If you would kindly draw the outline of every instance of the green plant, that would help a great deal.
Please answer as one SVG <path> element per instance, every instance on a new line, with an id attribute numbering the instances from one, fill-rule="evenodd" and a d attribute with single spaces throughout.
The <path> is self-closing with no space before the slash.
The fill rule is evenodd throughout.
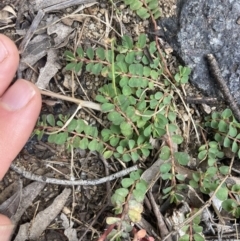
<path id="1" fill-rule="evenodd" d="M 106 159 L 113 157 L 124 162 L 136 161 L 143 161 L 151 155 L 153 147 L 150 143 L 151 138 L 158 140 L 163 139 L 167 139 L 175 145 L 181 144 L 183 140 L 182 136 L 178 134 L 179 130 L 176 119 L 177 118 L 175 101 L 173 97 L 174 93 L 171 82 L 163 73 L 162 65 L 159 54 L 155 42 L 147 43 L 147 38 L 145 34 L 141 34 L 135 43 L 129 36 L 123 36 L 120 43 L 110 39 L 111 49 L 106 49 L 99 47 L 95 49 L 89 48 L 84 52 L 82 48 L 77 48 L 76 55 L 70 51 L 65 52 L 66 59 L 69 63 L 66 66 L 66 70 L 70 70 L 79 72 L 84 65 L 88 73 L 98 76 L 103 76 L 108 82 L 99 89 L 95 100 L 100 103 L 102 112 L 106 114 L 109 124 L 101 129 L 90 125 L 86 121 L 79 119 L 72 119 L 68 122 L 69 116 L 57 115 L 59 116 L 47 115 L 43 115 L 39 122 L 35 132 L 40 140 L 44 133 L 49 133 L 48 139 L 49 143 L 64 144 L 69 151 L 73 148 L 89 149 L 91 151 L 97 151 Z M 144 185 L 141 181 L 134 180 L 131 191 L 126 189 L 127 181 L 133 182 L 132 176 L 128 179 L 123 179 L 123 188 L 117 190 L 112 198 L 116 211 L 120 214 L 123 203 L 113 198 L 118 195 L 122 196 L 122 202 L 130 195 L 129 203 L 141 203 L 145 193 L 137 187 Z M 161 147 L 160 153 L 160 157 L 165 160 L 171 158 L 172 161 L 176 161 L 183 165 L 188 163 L 189 157 L 186 153 L 173 150 L 172 145 L 167 143 Z M 138 211 L 132 211 L 136 216 L 132 215 L 128 213 L 128 218 L 137 221 L 141 216 L 140 208 Z M 181 79 L 189 72 L 187 67 L 181 67 L 179 75 Z M 171 192 L 172 201 L 181 200 L 173 188 Z M 177 174 L 171 177 L 174 185 L 176 182 L 175 178 L 182 179 L 181 175 Z M 146 56 L 144 52 L 144 47 L 148 47 L 151 56 Z M 138 193 L 139 198 L 133 193 Z M 180 189 L 179 185 L 176 189 Z"/>
<path id="2" fill-rule="evenodd" d="M 124 238 L 128 238 L 129 234 L 132 230 L 132 225 L 130 225 L 130 222 L 136 223 L 141 220 L 141 215 L 143 211 L 143 205 L 142 205 L 147 189 L 147 185 L 144 181 L 140 179 L 141 171 L 137 171 L 131 173 L 129 178 L 122 179 L 121 184 L 122 187 L 117 189 L 114 193 L 111 198 L 112 203 L 114 206 L 115 214 L 121 217 L 108 217 L 106 221 L 110 225 L 115 224 L 115 228 L 111 232 L 109 235 L 109 238 L 115 236 L 115 238 L 120 237 Z"/>
<path id="3" fill-rule="evenodd" d="M 204 241 L 205 239 L 202 233 L 204 227 L 200 226 L 201 220 L 201 215 L 197 215 L 199 216 L 195 217 L 191 223 L 185 226 L 181 229 L 182 234 L 180 238 L 179 237 L 179 241 L 187 241 L 191 240 L 200 241 Z M 191 213 L 191 215 L 195 213 L 198 210 L 194 209 L 193 210 Z"/>
<path id="4" fill-rule="evenodd" d="M 124 0 L 124 3 L 129 6 L 131 10 L 136 11 L 137 14 L 140 18 L 145 19 L 149 18 L 151 14 L 155 20 L 156 19 L 160 17 L 161 15 L 159 4 L 157 0 Z"/>
<path id="5" fill-rule="evenodd" d="M 222 145 L 220 146 L 226 148 L 233 154 L 231 155 L 237 155 L 240 159 L 240 123 L 237 122 L 233 115 L 231 110 L 229 109 L 225 109 L 222 113 L 218 112 L 213 112 L 211 116 L 206 117 L 206 121 L 205 126 L 212 129 L 215 133 L 214 134 L 214 138 L 218 145 Z"/>

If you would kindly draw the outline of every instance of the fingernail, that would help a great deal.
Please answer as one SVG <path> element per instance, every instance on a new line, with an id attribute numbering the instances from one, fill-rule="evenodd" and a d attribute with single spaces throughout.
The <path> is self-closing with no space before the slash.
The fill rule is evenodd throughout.
<path id="1" fill-rule="evenodd" d="M 6 109 L 12 111 L 18 110 L 22 108 L 27 105 L 32 98 L 34 96 L 35 92 L 34 88 L 29 84 L 28 85 L 27 81 L 19 80 L 10 87 L 4 94 L 0 100 L 0 104 Z"/>
<path id="2" fill-rule="evenodd" d="M 7 49 L 6 48 L 2 42 L 1 40 L 0 42 L 0 63 L 7 57 L 8 53 Z"/>

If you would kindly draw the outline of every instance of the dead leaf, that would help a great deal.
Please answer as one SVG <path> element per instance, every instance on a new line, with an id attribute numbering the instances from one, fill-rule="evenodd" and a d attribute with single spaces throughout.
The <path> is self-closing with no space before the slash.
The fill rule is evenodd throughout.
<path id="1" fill-rule="evenodd" d="M 12 223 L 17 224 L 21 218 L 21 217 L 26 210 L 30 205 L 32 205 L 33 200 L 34 200 L 45 186 L 47 184 L 39 182 L 38 182 L 34 182 L 23 188 L 22 196 L 21 197 L 21 201 L 19 205 L 19 207 L 16 213 L 11 219 Z"/>
<path id="2" fill-rule="evenodd" d="M 17 188 L 15 186 L 15 193 L 9 198 L 0 205 L 0 213 L 5 215 L 10 218 L 15 214 L 18 208 L 21 201 L 22 191 L 22 182 L 20 181 L 16 184 L 18 185 Z"/>
<path id="3" fill-rule="evenodd" d="M 64 234 L 70 241 L 78 241 L 77 232 L 77 230 L 72 228 L 72 227 L 74 224 L 71 220 L 70 221 L 64 213 L 61 213 L 60 217 L 62 220 L 63 221 L 62 224 L 65 229 Z"/>
<path id="4" fill-rule="evenodd" d="M 67 188 L 65 188 L 61 194 L 57 196 L 53 202 L 49 207 L 42 211 L 38 213 L 34 220 L 32 220 L 31 225 L 28 223 L 21 225 L 18 233 L 17 236 L 14 241 L 19 241 L 31 239 L 29 240 L 38 240 L 40 236 L 46 229 L 49 225 L 56 217 L 60 212 L 65 204 L 68 198 L 71 193 L 71 189 Z"/>
<path id="5" fill-rule="evenodd" d="M 68 198 L 71 193 L 71 189 L 67 188 L 65 188 L 61 194 L 57 196 L 51 205 L 47 208 L 41 212 L 37 214 L 36 218 L 33 221 L 31 227 L 29 231 L 29 239 L 31 240 L 35 240 L 39 238 L 39 237 L 49 225 L 56 217 L 62 209 L 66 202 Z"/>
<path id="6" fill-rule="evenodd" d="M 21 57 L 20 65 L 19 67 L 20 71 L 23 71 L 30 66 L 33 66 L 36 62 L 42 58 L 47 54 L 48 50 L 51 46 L 50 42 L 50 38 L 48 35 L 44 34 L 43 35 L 39 35 L 34 38 L 34 39 L 30 41 L 27 47 Z"/>
<path id="7" fill-rule="evenodd" d="M 49 35 L 53 35 L 54 33 L 56 37 L 54 39 L 55 45 L 59 45 L 60 44 L 73 32 L 73 28 L 70 27 L 60 22 L 57 23 L 52 25 L 50 25 L 47 29 L 47 34 Z M 56 22 L 54 21 L 59 20 L 59 18 L 51 18 L 52 20 L 50 21 Z"/>
<path id="8" fill-rule="evenodd" d="M 2 10 L 3 11 L 9 12 L 10 13 L 16 17 L 17 17 L 17 15 L 15 11 L 12 7 L 8 5 L 9 6 L 5 6 Z"/>
<path id="9" fill-rule="evenodd" d="M 57 50 L 51 49 L 48 52 L 48 54 L 47 61 L 45 65 L 40 71 L 40 72 L 37 83 L 36 84 L 39 88 L 43 89 L 47 89 L 49 82 L 51 79 L 57 72 L 60 67 L 60 66 L 58 63 L 58 57 Z"/>

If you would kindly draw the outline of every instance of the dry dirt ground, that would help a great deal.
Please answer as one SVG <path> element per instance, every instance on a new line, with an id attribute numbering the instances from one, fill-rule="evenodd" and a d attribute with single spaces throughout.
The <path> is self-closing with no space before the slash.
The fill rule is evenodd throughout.
<path id="1" fill-rule="evenodd" d="M 40 217 L 40 227 L 44 222 L 46 226 L 40 238 L 31 240 L 51 241 L 56 240 L 98 240 L 106 227 L 105 218 L 112 215 L 112 206 L 109 199 L 114 190 L 119 184 L 119 180 L 95 186 L 76 186 L 66 188 L 60 185 L 34 183 L 30 180 L 21 177 L 11 169 L 0 183 L 0 204 L 5 202 L 10 197 L 15 196 L 9 203 L 5 204 L 5 208 L 1 211 L 14 219 L 17 225 L 12 239 L 13 241 L 21 228 L 30 229 L 31 223 L 39 212 L 45 210 L 50 218 Z M 78 76 L 81 80 L 81 89 L 78 85 L 78 81 L 71 82 L 72 75 L 64 70 L 63 52 L 67 49 L 73 50 L 77 42 L 85 46 L 93 45 L 100 42 L 102 38 L 114 36 L 114 32 L 106 28 L 105 24 L 97 19 L 112 21 L 112 26 L 119 30 L 119 26 L 115 17 L 110 1 L 101 1 L 101 3 L 87 6 L 79 12 L 88 15 L 79 19 L 63 19 L 61 23 L 68 27 L 65 31 L 61 32 L 61 26 L 57 25 L 52 29 L 48 28 L 47 32 L 43 30 L 47 38 L 63 34 L 55 39 L 55 46 L 59 54 L 57 58 L 59 66 L 53 66 L 53 74 L 49 80 L 49 89 L 54 92 L 61 92 L 71 96 L 73 88 L 76 96 L 93 99 L 96 94 L 96 90 L 102 85 L 103 79 L 86 76 Z M 71 156 L 65 149 L 47 142 L 45 137 L 40 141 L 32 137 L 17 158 L 16 162 L 26 169 L 40 175 L 58 178 L 65 176 L 69 179 L 70 171 L 70 162 Z M 0 10 L 7 6 L 15 13 L 7 12 L 6 16 L 11 17 L 8 21 L 0 25 L 0 32 L 6 34 L 19 46 L 38 9 L 31 5 L 34 1 L 20 0 L 2 0 L 0 4 Z M 74 154 L 74 167 L 80 179 L 95 179 L 121 170 L 121 165 L 113 160 L 107 164 L 95 153 L 78 150 Z M 121 3 L 116 4 L 122 11 L 123 31 L 135 37 L 141 32 L 147 31 L 150 21 L 142 21 L 130 10 Z M 76 109 L 76 105 L 44 96 L 43 101 L 42 114 L 72 114 Z M 47 58 L 45 54 L 34 66 L 35 69 L 22 67 L 21 75 L 35 83 L 38 77 L 40 68 L 45 65 Z M 57 10 L 45 17 L 41 23 L 43 27 L 75 11 L 78 7 L 74 6 L 61 10 Z M 150 208 L 145 211 L 144 218 L 150 223 L 149 232 L 158 240 L 157 220 Z M 175 13 L 175 0 L 169 1 L 160 0 L 159 3 L 162 10 L 162 16 L 167 17 Z M 93 124 L 97 122 L 93 112 L 81 110 L 78 115 Z M 169 53 L 167 60 L 170 69 L 174 74 L 178 65 L 176 58 Z M 192 87 L 188 85 L 187 92 L 193 95 L 200 94 Z M 154 197 L 158 203 L 158 185 L 153 191 Z M 193 107 L 192 112 L 201 119 L 197 109 Z M 19 208 L 20 199 L 24 201 Z"/>

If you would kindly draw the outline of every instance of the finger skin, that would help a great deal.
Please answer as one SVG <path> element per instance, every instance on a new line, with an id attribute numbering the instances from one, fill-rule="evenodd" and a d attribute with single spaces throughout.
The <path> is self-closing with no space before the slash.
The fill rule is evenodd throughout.
<path id="1" fill-rule="evenodd" d="M 0 41 L 3 45 L 5 48 L 8 55 L 1 63 L 0 61 L 0 97 L 3 94 L 11 82 L 14 76 L 18 66 L 19 62 L 19 54 L 17 49 L 14 43 L 7 37 L 1 34 L 0 35 Z"/>
<path id="2" fill-rule="evenodd" d="M 4 35 L 0 34 L 0 181 L 7 171 L 11 163 L 23 147 L 30 135 L 33 129 L 41 109 L 41 96 L 37 87 L 28 81 L 24 80 L 17 80 L 10 88 L 9 86 L 14 76 L 18 66 L 19 60 L 19 56 L 18 51 L 14 43 Z M 8 218 L 0 214 L 0 241 L 6 241 L 10 240 L 12 229 L 13 231 L 13 226 Z M 22 99 L 28 100 L 27 96 L 27 92 L 30 88 L 32 94 L 30 100 L 26 102 L 23 106 L 19 104 L 19 98 Z M 9 101 L 9 96 L 15 96 L 13 104 L 19 108 L 13 108 L 13 105 L 6 105 L 10 102 L 6 102 L 7 98 Z"/>
<path id="3" fill-rule="evenodd" d="M 35 90 L 35 94 L 27 105 L 23 108 L 19 110 L 15 111 L 11 111 L 6 109 L 0 104 L 0 131 L 1 135 L 0 142 L 0 155 L 1 153 L 0 160 L 1 164 L 0 173 L 0 181 L 8 169 L 12 161 L 17 155 L 23 147 L 27 141 L 33 129 L 37 119 L 40 112 L 41 104 L 41 96 L 36 86 L 25 80 L 19 80 L 13 85 L 18 85 L 18 88 L 20 88 L 20 85 L 27 84 L 32 86 Z M 9 87 L 13 89 L 13 86 Z M 10 89 L 6 90 L 9 91 Z"/>
<path id="4" fill-rule="evenodd" d="M 1 241 L 9 241 L 10 239 L 11 234 L 14 227 L 14 225 L 12 225 L 11 221 L 7 217 L 0 214 L 0 233 Z"/>

